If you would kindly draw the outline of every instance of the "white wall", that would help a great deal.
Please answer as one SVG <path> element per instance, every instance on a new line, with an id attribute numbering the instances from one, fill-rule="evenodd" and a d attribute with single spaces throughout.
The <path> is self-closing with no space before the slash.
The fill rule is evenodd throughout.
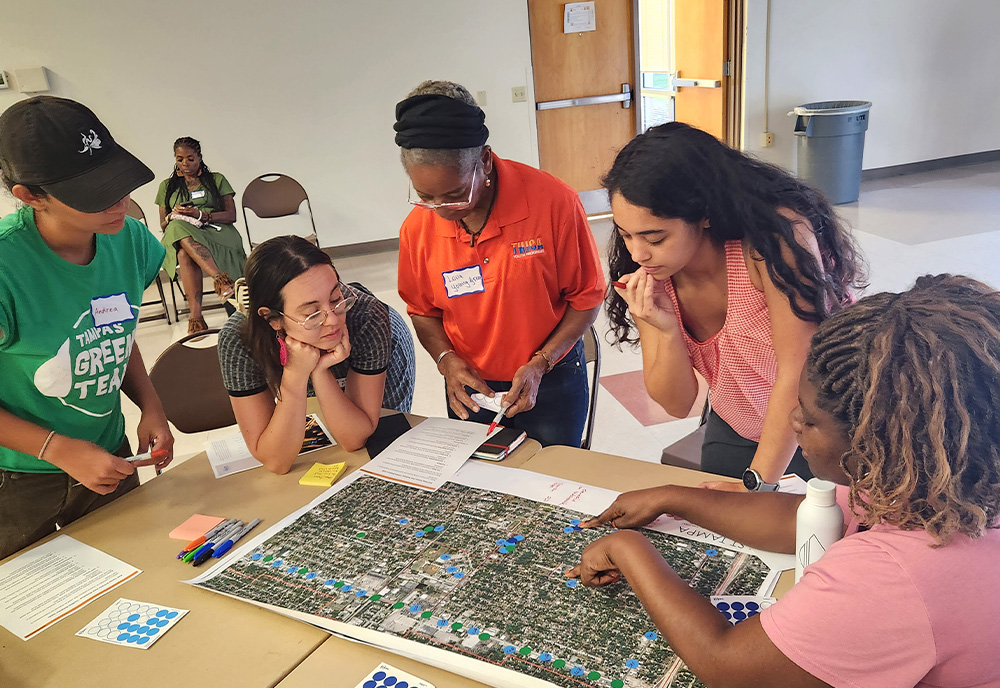
<path id="1" fill-rule="evenodd" d="M 1000 63 L 1000 2 L 993 0 L 770 0 L 771 12 L 768 126 L 774 134 L 774 147 L 763 149 L 759 143 L 764 121 L 764 43 L 767 0 L 747 0 L 746 113 L 744 136 L 746 150 L 794 170 L 795 164 L 794 118 L 784 116 L 795 105 L 818 100 L 872 100 L 863 167 L 869 169 L 996 149 L 1000 149 L 1000 129 L 997 125 L 1000 97 L 995 71 Z"/>
<path id="2" fill-rule="evenodd" d="M 0 44 L 0 69 L 47 66 L 53 94 L 83 101 L 97 113 L 121 143 L 154 169 L 158 181 L 136 191 L 134 198 L 155 218 L 155 185 L 172 170 L 172 140 L 185 134 L 200 139 L 208 166 L 225 174 L 240 196 L 248 181 L 260 174 L 279 170 L 298 179 L 309 192 L 323 246 L 394 238 L 406 211 L 407 184 L 393 139 L 394 106 L 414 85 L 427 78 L 455 80 L 475 92 L 487 90 L 486 112 L 492 146 L 502 156 L 537 165 L 533 103 L 511 103 L 510 87 L 527 85 L 532 94 L 526 1 L 440 0 L 419 3 L 390 0 L 311 2 L 304 0 L 173 0 L 165 3 L 142 0 L 35 0 L 5 5 Z M 12 89 L 0 92 L 0 111 L 23 96 Z M 0 212 L 13 207 L 12 198 L 0 197 Z"/>

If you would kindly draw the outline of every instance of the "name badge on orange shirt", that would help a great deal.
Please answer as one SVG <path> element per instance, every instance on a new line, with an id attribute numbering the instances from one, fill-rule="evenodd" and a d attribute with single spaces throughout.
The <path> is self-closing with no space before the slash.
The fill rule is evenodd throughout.
<path id="1" fill-rule="evenodd" d="M 448 298 L 483 292 L 485 291 L 484 282 L 480 265 L 466 267 L 441 273 Z"/>

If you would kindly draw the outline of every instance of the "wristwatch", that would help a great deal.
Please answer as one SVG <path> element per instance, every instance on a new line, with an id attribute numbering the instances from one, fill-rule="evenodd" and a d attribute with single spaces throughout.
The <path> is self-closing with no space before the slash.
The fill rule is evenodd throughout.
<path id="1" fill-rule="evenodd" d="M 778 485 L 765 482 L 757 471 L 751 468 L 747 468 L 744 472 L 742 478 L 743 484 L 748 491 L 755 492 L 769 492 L 777 490 Z"/>

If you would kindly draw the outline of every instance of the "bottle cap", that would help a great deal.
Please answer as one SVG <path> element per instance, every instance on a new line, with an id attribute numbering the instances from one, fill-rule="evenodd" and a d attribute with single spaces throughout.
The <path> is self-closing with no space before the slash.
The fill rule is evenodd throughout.
<path id="1" fill-rule="evenodd" d="M 821 506 L 831 506 L 835 504 L 836 500 L 836 487 L 835 483 L 816 478 L 812 478 L 807 482 L 806 500 L 811 503 Z"/>

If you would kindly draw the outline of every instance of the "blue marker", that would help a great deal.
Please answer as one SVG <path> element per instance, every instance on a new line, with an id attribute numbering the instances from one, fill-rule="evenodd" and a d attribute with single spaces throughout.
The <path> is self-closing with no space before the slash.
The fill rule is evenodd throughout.
<path id="1" fill-rule="evenodd" d="M 217 548 L 212 556 L 215 558 L 221 558 L 237 542 L 260 523 L 261 519 L 257 518 L 243 528 L 233 536 L 228 538 Z"/>

